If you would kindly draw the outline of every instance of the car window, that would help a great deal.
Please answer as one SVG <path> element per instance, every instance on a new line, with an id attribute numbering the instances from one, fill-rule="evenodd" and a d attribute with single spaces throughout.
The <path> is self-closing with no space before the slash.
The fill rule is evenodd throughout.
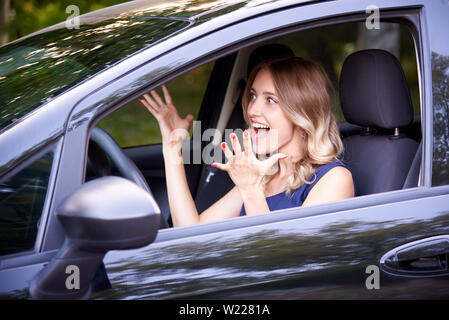
<path id="1" fill-rule="evenodd" d="M 116 111 L 102 120 L 98 125 L 109 133 L 117 142 L 122 147 L 138 146 L 161 143 L 162 139 L 157 121 L 141 103 L 136 99 Z M 211 62 L 190 71 L 174 79 L 166 84 L 173 99 L 173 101 L 179 112 L 180 116 L 184 117 L 188 114 L 193 114 L 196 120 L 200 110 L 202 101 L 210 76 L 214 63 Z M 190 129 L 190 137 L 192 137 L 192 126 Z M 158 89 L 159 94 L 163 96 L 161 90 Z"/>
<path id="2" fill-rule="evenodd" d="M 38 229 L 38 225 L 42 212 L 47 192 L 53 157 L 53 152 L 49 152 L 11 177 L 9 177 L 0 182 L 0 255 L 16 253 L 33 249 Z"/>
<path id="3" fill-rule="evenodd" d="M 335 106 L 334 111 L 337 122 L 346 122 L 340 107 L 340 100 L 338 96 L 338 83 L 342 66 L 347 56 L 357 51 L 367 49 L 383 49 L 395 55 L 401 64 L 409 87 L 415 115 L 420 115 L 420 102 L 416 55 L 412 36 L 406 27 L 398 23 L 382 22 L 380 24 L 379 29 L 367 29 L 364 22 L 359 22 L 355 23 L 346 23 L 304 30 L 293 34 L 281 37 L 278 42 L 286 45 L 292 49 L 297 56 L 308 58 L 319 63 L 325 69 L 331 80 L 335 89 L 335 97 L 332 99 Z"/>
<path id="4" fill-rule="evenodd" d="M 240 47 L 239 55 L 233 67 L 233 73 L 226 87 L 230 88 L 223 103 L 221 115 L 218 124 L 225 123 L 225 128 L 242 128 L 246 127 L 241 109 L 236 107 L 242 92 L 239 79 L 246 80 L 248 66 L 257 61 L 247 61 L 258 57 L 252 55 L 255 49 L 274 43 L 286 46 L 297 56 L 316 61 L 324 68 L 334 85 L 334 110 L 337 121 L 343 124 L 347 121 L 343 115 L 338 94 L 339 80 L 343 64 L 348 56 L 358 51 L 368 49 L 383 49 L 395 55 L 403 69 L 411 97 L 416 123 L 401 129 L 401 134 L 411 146 L 406 154 L 410 163 L 416 152 L 414 145 L 418 146 L 421 136 L 420 114 L 421 110 L 416 51 L 411 31 L 399 22 L 381 22 L 379 30 L 368 30 L 363 19 L 359 22 L 341 23 L 299 30 L 276 38 L 271 37 Z M 161 139 L 157 122 L 135 96 L 133 101 L 101 120 L 98 126 L 106 130 L 123 147 L 127 147 L 160 143 Z M 181 116 L 191 113 L 198 114 L 201 100 L 208 83 L 213 62 L 208 63 L 184 74 L 181 68 L 179 76 L 167 84 Z M 212 180 L 219 180 L 219 173 L 211 180 L 212 175 L 207 172 L 198 177 L 193 178 L 193 173 L 189 177 L 199 186 L 194 200 L 207 208 L 210 203 L 202 202 L 202 189 L 215 189 L 209 186 Z M 407 162 L 401 172 L 401 177 L 394 180 L 394 190 L 402 188 L 411 165 Z M 359 126 L 342 126 L 344 130 L 339 130 L 343 138 L 358 134 L 363 128 Z M 212 150 L 223 158 L 221 150 L 210 143 L 200 150 L 202 156 Z M 203 197 L 213 203 L 224 195 L 218 192 L 212 195 L 208 193 Z M 189 105 L 188 101 L 192 96 L 198 100 L 190 105 L 198 109 L 194 112 L 184 109 Z M 378 128 L 374 128 L 386 136 L 393 134 L 393 130 Z M 382 191 L 363 190 L 356 196 L 380 192 Z M 392 187 L 387 187 L 379 183 L 382 187 L 375 190 L 390 191 Z M 358 181 L 364 181 L 370 177 L 361 174 Z M 232 185 L 225 186 L 222 178 L 221 182 L 223 190 Z M 368 184 L 359 182 L 357 188 Z M 204 163 L 212 163 L 202 158 Z"/>

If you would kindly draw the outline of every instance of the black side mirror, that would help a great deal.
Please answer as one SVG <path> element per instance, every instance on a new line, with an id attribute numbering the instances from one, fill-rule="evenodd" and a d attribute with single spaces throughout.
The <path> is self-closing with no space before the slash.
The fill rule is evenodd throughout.
<path id="1" fill-rule="evenodd" d="M 154 241 L 159 228 L 160 216 L 160 209 L 150 194 L 132 182 L 123 178 L 109 176 L 93 180 L 82 185 L 57 208 L 56 215 L 66 234 L 66 240 L 56 255 L 45 268 L 38 273 L 32 281 L 30 287 L 30 295 L 36 299 L 78 299 L 89 298 L 91 291 L 91 282 L 102 261 L 105 254 L 110 250 L 130 249 L 144 246 Z"/>

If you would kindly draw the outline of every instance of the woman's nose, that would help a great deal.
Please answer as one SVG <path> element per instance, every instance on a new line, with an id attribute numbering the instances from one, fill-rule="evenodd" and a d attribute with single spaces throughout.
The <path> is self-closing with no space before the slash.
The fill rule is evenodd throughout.
<path id="1" fill-rule="evenodd" d="M 251 116 L 256 116 L 261 114 L 261 104 L 259 100 L 257 98 L 251 102 L 248 107 L 248 115 Z"/>

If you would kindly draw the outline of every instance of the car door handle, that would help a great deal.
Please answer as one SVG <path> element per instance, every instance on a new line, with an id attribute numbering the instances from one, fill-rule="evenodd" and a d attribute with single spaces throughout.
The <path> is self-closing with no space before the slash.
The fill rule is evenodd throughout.
<path id="1" fill-rule="evenodd" d="M 448 263 L 449 261 L 449 235 L 441 235 L 412 242 L 401 246 L 391 250 L 382 256 L 380 263 L 381 269 L 388 274 L 399 276 L 414 277 L 428 277 L 449 275 Z"/>

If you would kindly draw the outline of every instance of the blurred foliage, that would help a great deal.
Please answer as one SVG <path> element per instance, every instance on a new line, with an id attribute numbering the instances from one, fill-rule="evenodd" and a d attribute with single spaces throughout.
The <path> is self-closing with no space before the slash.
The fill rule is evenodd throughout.
<path id="1" fill-rule="evenodd" d="M 124 147 L 160 143 L 162 139 L 156 119 L 150 113 L 138 100 L 134 100 L 101 121 L 98 126 L 104 129 L 111 134 L 120 146 Z M 174 103 L 181 117 L 185 117 L 188 114 L 192 114 L 197 118 L 212 68 L 214 63 L 211 62 L 184 74 L 174 79 L 166 84 L 169 90 Z M 162 91 L 158 89 L 159 95 L 163 97 Z M 192 125 L 189 132 L 192 138 Z"/>
<path id="2" fill-rule="evenodd" d="M 434 109 L 434 129 L 433 168 L 432 185 L 444 185 L 449 183 L 449 116 L 449 61 L 449 57 L 432 52 L 432 82 Z"/>
<path id="3" fill-rule="evenodd" d="M 70 14 L 66 12 L 66 8 L 70 5 L 74 5 L 78 6 L 80 10 L 80 14 L 82 14 L 113 5 L 125 2 L 125 0 L 44 0 L 11 0 L 11 9 L 10 20 L 8 24 L 1 27 L 0 32 L 8 32 L 10 41 L 41 29 L 66 20 Z"/>

